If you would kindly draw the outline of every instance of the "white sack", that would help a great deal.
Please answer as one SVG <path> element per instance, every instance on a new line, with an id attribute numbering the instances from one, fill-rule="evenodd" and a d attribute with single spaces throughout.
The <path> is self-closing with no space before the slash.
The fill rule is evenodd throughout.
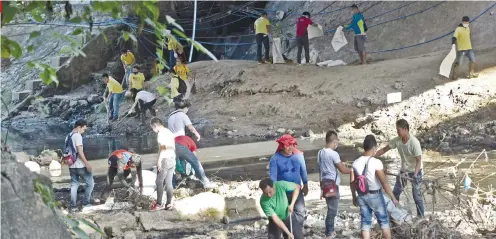
<path id="1" fill-rule="evenodd" d="M 345 35 L 343 31 L 343 27 L 341 26 L 339 26 L 336 30 L 336 31 L 332 40 L 331 43 L 334 50 L 336 52 L 348 43 Z"/>
<path id="2" fill-rule="evenodd" d="M 456 48 L 454 44 L 453 44 L 452 48 L 448 55 L 445 57 L 440 66 L 439 73 L 439 74 L 444 76 L 448 78 L 450 77 L 450 74 L 452 66 L 456 59 Z"/>
<path id="3" fill-rule="evenodd" d="M 285 61 L 282 55 L 281 40 L 281 38 L 273 38 L 272 51 L 273 59 L 273 63 L 276 64 L 284 64 L 285 62 Z"/>

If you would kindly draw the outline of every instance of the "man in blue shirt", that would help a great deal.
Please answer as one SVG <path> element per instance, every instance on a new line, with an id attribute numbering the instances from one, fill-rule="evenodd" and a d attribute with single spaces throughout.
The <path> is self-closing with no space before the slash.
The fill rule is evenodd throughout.
<path id="1" fill-rule="evenodd" d="M 295 203 L 294 209 L 296 220 L 299 226 L 303 226 L 305 215 L 305 207 L 304 198 L 308 193 L 308 181 L 305 160 L 302 152 L 296 148 L 296 141 L 290 134 L 285 134 L 276 141 L 278 144 L 278 148 L 275 154 L 270 158 L 269 169 L 270 179 L 274 181 L 286 181 L 295 183 L 300 186 L 303 181 L 303 187 Z M 288 193 L 288 199 L 290 203 L 292 199 L 292 193 Z"/>
<path id="2" fill-rule="evenodd" d="M 361 64 L 366 64 L 366 56 L 365 43 L 367 40 L 367 34 L 366 36 L 367 27 L 365 23 L 365 20 L 362 14 L 359 10 L 357 5 L 353 4 L 351 8 L 353 13 L 352 21 L 349 25 L 345 25 L 345 29 L 349 31 L 353 30 L 355 34 L 354 39 L 354 46 L 355 50 L 359 53 Z"/>

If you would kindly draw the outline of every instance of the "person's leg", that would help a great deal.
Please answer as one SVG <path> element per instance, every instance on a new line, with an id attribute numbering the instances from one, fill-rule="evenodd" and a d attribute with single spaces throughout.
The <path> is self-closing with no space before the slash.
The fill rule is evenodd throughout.
<path id="1" fill-rule="evenodd" d="M 424 217 L 424 202 L 421 191 L 421 185 L 420 180 L 421 182 L 423 174 L 422 169 L 419 173 L 415 182 L 412 182 L 412 193 L 414 201 L 416 205 L 417 211 L 417 215 L 420 217 Z M 411 173 L 411 178 L 413 178 L 413 173 Z"/>
<path id="2" fill-rule="evenodd" d="M 306 64 L 309 64 L 310 62 L 309 42 L 308 35 L 305 35 L 303 38 L 303 45 L 305 50 L 305 54 Z"/>
<path id="3" fill-rule="evenodd" d="M 156 180 L 157 194 L 157 204 L 162 205 L 162 200 L 164 189 L 164 182 L 165 178 L 167 175 L 167 171 L 165 168 L 165 159 L 162 159 L 162 168 L 160 172 L 158 172 Z"/>
<path id="4" fill-rule="evenodd" d="M 268 231 L 268 239 L 279 239 L 281 236 L 282 230 L 274 223 L 272 219 L 269 218 Z"/>
<path id="5" fill-rule="evenodd" d="M 301 191 L 295 203 L 294 210 L 294 214 L 297 222 L 293 221 L 293 225 L 295 225 L 295 223 L 299 224 L 303 226 L 305 218 L 305 205 L 304 198 L 302 193 Z M 290 194 L 288 194 L 288 203 L 291 203 L 292 199 L 292 195 Z"/>
<path id="6" fill-rule="evenodd" d="M 174 69 L 173 68 L 175 65 L 175 59 L 174 52 L 173 50 L 169 50 L 169 65 L 170 69 Z"/>
<path id="7" fill-rule="evenodd" d="M 389 215 L 388 215 L 386 203 L 382 194 L 382 192 L 381 192 L 374 194 L 370 195 L 370 197 L 367 201 L 367 203 L 372 210 L 373 210 L 377 220 L 383 232 L 383 235 L 385 239 L 389 239 L 391 238 L 391 234 L 389 220 Z"/>
<path id="8" fill-rule="evenodd" d="M 327 213 L 325 221 L 325 232 L 326 236 L 332 236 L 335 231 L 335 218 L 337 214 L 338 211 L 339 195 L 338 196 L 331 198 L 326 198 L 327 208 Z"/>
<path id="9" fill-rule="evenodd" d="M 258 62 L 261 62 L 262 60 L 262 41 L 263 35 L 261 34 L 256 34 L 257 51 L 257 58 Z"/>
<path id="10" fill-rule="evenodd" d="M 112 186 L 114 181 L 114 179 L 117 174 L 117 168 L 113 167 L 109 167 L 108 169 L 107 178 L 107 184 L 106 186 L 100 195 L 100 198 L 104 200 L 108 197 L 111 191 Z"/>
<path id="11" fill-rule="evenodd" d="M 367 201 L 369 195 L 365 195 L 361 196 L 359 195 L 357 199 L 357 202 L 360 209 L 361 221 L 361 230 L 362 238 L 365 239 L 369 239 L 370 237 L 370 231 L 372 223 L 372 209 L 368 206 Z"/>
<path id="12" fill-rule="evenodd" d="M 477 78 L 479 76 L 477 72 L 476 74 L 476 66 L 475 55 L 473 51 L 474 50 L 468 50 L 467 55 L 467 56 L 469 59 L 469 77 L 472 78 Z"/>
<path id="13" fill-rule="evenodd" d="M 269 37 L 268 35 L 264 35 L 263 39 L 263 43 L 265 48 L 265 61 L 269 61 L 270 54 L 269 50 L 270 48 Z"/>
<path id="14" fill-rule="evenodd" d="M 295 214 L 291 215 L 290 214 L 291 219 L 288 217 L 284 222 L 293 235 L 295 239 L 302 239 L 304 238 L 303 227 L 303 222 L 301 223 L 298 222 L 298 216 Z M 288 237 L 284 232 L 283 236 L 284 238 L 288 238 Z"/>
<path id="15" fill-rule="evenodd" d="M 90 205 L 93 191 L 94 187 L 94 179 L 91 171 L 89 171 L 85 168 L 81 168 L 83 169 L 80 169 L 84 175 L 85 185 L 85 190 L 83 202 L 83 206 L 87 206 Z"/>
<path id="16" fill-rule="evenodd" d="M 303 46 L 302 41 L 302 37 L 298 37 L 296 38 L 297 42 L 297 48 L 298 46 L 297 53 L 297 64 L 301 64 L 301 53 Z"/>
<path id="17" fill-rule="evenodd" d="M 189 163 L 194 170 L 195 171 L 195 175 L 198 179 L 202 181 L 202 182 L 205 187 L 208 183 L 209 185 L 209 180 L 206 176 L 202 167 L 201 164 L 198 159 L 189 149 L 184 146 L 180 144 L 176 144 L 176 150 L 177 156 L 181 161 L 185 161 Z M 185 166 L 184 169 L 186 170 Z"/>
<path id="18" fill-rule="evenodd" d="M 69 168 L 70 175 L 71 179 L 71 188 L 70 192 L 71 198 L 71 208 L 76 208 L 77 204 L 77 193 L 79 185 L 79 175 L 76 168 Z"/>
<path id="19" fill-rule="evenodd" d="M 149 110 L 151 115 L 155 117 L 156 116 L 156 112 L 154 108 L 153 107 L 156 102 L 156 99 L 154 99 L 154 100 L 145 104 L 145 110 L 147 109 Z"/>
<path id="20" fill-rule="evenodd" d="M 113 108 L 114 102 L 114 96 L 112 95 L 109 100 L 108 105 L 109 109 L 108 107 L 109 113 L 109 119 L 113 119 L 113 115 L 114 107 Z"/>
<path id="21" fill-rule="evenodd" d="M 173 187 L 172 180 L 174 173 L 174 167 L 170 167 L 172 168 L 166 169 L 166 175 L 165 179 L 166 187 L 166 193 L 167 197 L 166 206 L 170 205 L 172 201 L 173 193 Z"/>
<path id="22" fill-rule="evenodd" d="M 185 101 L 187 99 L 189 99 L 191 92 L 191 88 L 192 86 L 190 81 L 189 79 L 184 81 L 187 87 L 186 92 L 184 97 Z"/>
<path id="23" fill-rule="evenodd" d="M 399 202 L 400 199 L 400 196 L 403 191 L 404 185 L 403 186 L 403 181 L 400 176 L 402 172 L 400 172 L 399 175 L 396 176 L 396 182 L 393 189 L 393 194 Z"/>
<path id="24" fill-rule="evenodd" d="M 119 99 L 120 94 L 113 94 L 112 97 L 113 98 L 112 101 L 113 102 L 112 106 L 113 108 L 112 117 L 114 120 L 118 119 L 119 113 Z"/>

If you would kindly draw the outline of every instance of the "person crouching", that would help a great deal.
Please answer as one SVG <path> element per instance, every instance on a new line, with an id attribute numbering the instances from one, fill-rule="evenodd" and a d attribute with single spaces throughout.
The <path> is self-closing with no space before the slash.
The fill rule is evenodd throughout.
<path id="1" fill-rule="evenodd" d="M 145 124 L 146 115 L 146 111 L 149 110 L 152 116 L 156 116 L 156 112 L 153 108 L 153 107 L 156 102 L 156 98 L 154 94 L 144 90 L 142 90 L 138 92 L 138 90 L 134 88 L 133 88 L 128 92 L 130 92 L 130 96 L 134 102 L 131 108 L 128 113 L 128 114 L 132 114 L 133 110 L 137 113 L 138 118 L 141 114 L 141 118 L 142 124 Z"/>
<path id="2" fill-rule="evenodd" d="M 140 155 L 127 150 L 121 149 L 113 152 L 110 156 L 108 160 L 108 164 L 109 166 L 107 176 L 107 184 L 105 188 L 102 192 L 102 198 L 107 198 L 111 190 L 114 180 L 117 175 L 121 183 L 125 187 L 134 189 L 133 184 L 128 184 L 126 179 L 131 173 L 132 177 L 132 182 L 135 182 L 137 173 L 139 184 L 140 193 L 143 189 L 142 166 L 142 160 Z M 136 168 L 136 173 L 132 174 L 131 172 L 131 168 Z"/>

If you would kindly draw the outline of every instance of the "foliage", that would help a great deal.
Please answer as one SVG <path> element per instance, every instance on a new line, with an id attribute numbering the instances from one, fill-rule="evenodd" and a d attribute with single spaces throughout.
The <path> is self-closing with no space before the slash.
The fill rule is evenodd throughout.
<path id="1" fill-rule="evenodd" d="M 92 15 L 96 13 L 105 14 L 109 14 L 116 20 L 121 18 L 126 15 L 137 16 L 139 20 L 137 31 L 132 26 L 130 31 L 122 31 L 122 36 L 125 41 L 131 40 L 137 42 L 137 35 L 141 34 L 146 23 L 152 27 L 157 39 L 157 52 L 158 69 L 162 70 L 167 67 L 167 62 L 164 58 L 162 52 L 167 43 L 167 38 L 177 42 L 176 37 L 167 30 L 167 24 L 174 26 L 173 32 L 193 46 L 198 50 L 210 56 L 212 59 L 217 60 L 213 54 L 200 44 L 192 40 L 184 34 L 183 28 L 178 24 L 170 16 L 166 16 L 167 23 L 162 23 L 158 21 L 160 14 L 159 8 L 156 0 L 149 1 L 91 1 L 90 5 L 84 7 L 84 12 L 73 14 L 71 5 L 68 1 L 64 3 L 64 15 L 67 21 L 74 23 L 87 23 L 92 28 L 93 21 Z M 3 12 L 1 16 L 1 27 L 14 23 L 16 16 L 20 19 L 29 19 L 29 17 L 38 22 L 43 22 L 50 21 L 55 14 L 53 9 L 56 2 L 52 1 L 3 1 Z M 89 30 L 77 26 L 70 35 L 66 35 L 54 34 L 54 37 L 67 41 L 71 44 L 62 48 L 61 52 L 70 56 L 86 56 L 82 50 L 82 44 L 75 41 L 71 36 L 76 36 L 82 34 L 86 34 Z M 1 35 L 1 58 L 8 58 L 13 57 L 18 60 L 23 54 L 23 49 L 17 42 Z M 29 62 L 29 66 L 42 70 L 40 76 L 44 83 L 48 85 L 53 82 L 58 85 L 56 70 L 49 65 L 38 62 Z M 38 31 L 30 33 L 30 40 L 38 37 L 43 34 Z M 31 52 L 38 47 L 30 45 L 26 47 L 25 52 Z M 125 5 L 128 12 L 123 10 Z"/>
<path id="2" fill-rule="evenodd" d="M 83 224 L 91 228 L 102 235 L 104 235 L 104 233 L 98 226 L 91 222 L 83 218 L 75 218 L 69 215 L 65 215 L 61 213 L 59 208 L 60 204 L 59 202 L 55 200 L 55 196 L 52 189 L 48 186 L 41 183 L 39 179 L 35 183 L 35 190 L 41 197 L 44 203 L 53 210 L 56 215 L 67 225 L 72 234 L 80 238 L 89 238 L 89 235 L 85 232 L 82 229 Z"/>

